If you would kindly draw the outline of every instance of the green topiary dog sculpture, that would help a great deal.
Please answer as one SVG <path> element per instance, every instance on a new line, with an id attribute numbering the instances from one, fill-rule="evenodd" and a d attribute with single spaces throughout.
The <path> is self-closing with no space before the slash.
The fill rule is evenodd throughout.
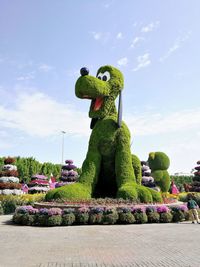
<path id="1" fill-rule="evenodd" d="M 90 76 L 87 68 L 81 68 L 81 76 L 77 81 L 75 87 L 76 96 L 82 99 L 91 99 L 89 115 L 91 119 L 91 126 L 92 130 L 87 155 L 82 167 L 82 173 L 79 182 L 74 184 L 68 185 L 48 192 L 46 196 L 47 200 L 60 198 L 73 199 L 88 199 L 92 197 L 115 197 L 136 200 L 143 202 L 153 202 L 151 201 L 161 202 L 161 197 L 159 193 L 140 185 L 141 180 L 138 167 L 134 169 L 134 162 L 138 163 L 137 157 L 132 156 L 134 161 L 132 167 L 132 157 L 130 149 L 130 133 L 125 123 L 121 122 L 120 113 L 118 117 L 115 105 L 115 100 L 123 88 L 123 75 L 119 70 L 111 66 L 102 66 L 97 72 L 97 77 Z M 135 172 L 138 176 L 136 181 Z"/>
<path id="2" fill-rule="evenodd" d="M 170 187 L 170 178 L 169 174 L 167 170 L 169 168 L 170 162 L 169 158 L 168 157 L 165 153 L 161 152 L 151 152 L 150 154 L 149 152 L 149 156 L 148 160 L 149 166 L 151 169 L 152 173 L 151 173 L 154 178 L 155 183 L 159 186 L 162 192 L 168 192 Z"/>

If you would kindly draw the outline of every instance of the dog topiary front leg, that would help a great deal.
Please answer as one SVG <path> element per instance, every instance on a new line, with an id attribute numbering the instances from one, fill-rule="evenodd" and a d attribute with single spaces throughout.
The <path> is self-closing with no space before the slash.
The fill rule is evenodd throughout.
<path id="1" fill-rule="evenodd" d="M 49 191 L 46 196 L 46 200 L 59 199 L 71 199 L 78 200 L 87 199 L 91 198 L 94 187 L 97 181 L 97 179 L 100 169 L 101 161 L 101 157 L 98 151 L 96 150 L 90 150 L 92 151 L 88 151 L 87 156 L 83 164 L 82 169 L 82 173 L 80 177 L 79 182 L 61 187 L 53 190 Z"/>

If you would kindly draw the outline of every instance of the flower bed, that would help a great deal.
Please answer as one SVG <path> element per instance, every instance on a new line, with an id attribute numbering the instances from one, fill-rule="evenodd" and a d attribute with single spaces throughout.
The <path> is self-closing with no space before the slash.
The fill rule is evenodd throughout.
<path id="1" fill-rule="evenodd" d="M 22 206 L 16 209 L 13 218 L 14 223 L 19 224 L 25 225 L 52 226 L 57 226 L 61 225 L 65 226 L 70 225 L 98 224 L 132 224 L 155 223 L 161 223 L 178 222 L 189 219 L 188 212 L 186 205 L 179 205 L 168 207 L 165 205 L 156 205 L 146 206 L 142 205 L 126 206 L 124 205 L 116 207 L 110 206 L 88 206 L 84 205 L 84 206 L 73 208 L 39 208 L 35 208 L 31 206 Z"/>

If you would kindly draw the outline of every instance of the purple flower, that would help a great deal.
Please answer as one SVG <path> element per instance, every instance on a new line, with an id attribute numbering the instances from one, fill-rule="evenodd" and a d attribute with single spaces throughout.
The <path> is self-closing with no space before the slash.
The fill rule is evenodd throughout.
<path id="1" fill-rule="evenodd" d="M 78 168 L 74 165 L 70 164 L 71 165 L 64 165 L 62 166 L 62 170 L 72 170 Z"/>
<path id="2" fill-rule="evenodd" d="M 74 213 L 75 209 L 73 208 L 66 208 L 62 210 L 62 214 L 69 214 Z"/>
<path id="3" fill-rule="evenodd" d="M 118 210 L 118 212 L 123 213 L 127 213 L 131 212 L 131 208 L 127 207 L 120 207 Z"/>
<path id="4" fill-rule="evenodd" d="M 34 214 L 38 214 L 39 210 L 37 208 L 33 208 L 29 210 L 29 214 L 33 215 Z"/>
<path id="5" fill-rule="evenodd" d="M 59 208 L 50 208 L 48 211 L 48 215 L 50 216 L 57 215 L 62 215 L 62 210 Z"/>
<path id="6" fill-rule="evenodd" d="M 67 176 L 69 172 L 67 170 L 63 170 L 61 173 L 61 176 Z"/>
<path id="7" fill-rule="evenodd" d="M 111 207 L 104 207 L 104 214 L 111 214 L 115 212 L 117 210 L 115 208 Z"/>
<path id="8" fill-rule="evenodd" d="M 157 212 L 160 213 L 166 213 L 170 211 L 168 207 L 164 205 L 159 205 L 161 206 L 157 206 Z"/>
<path id="9" fill-rule="evenodd" d="M 68 164 L 73 164 L 73 160 L 65 160 L 65 163 Z"/>
<path id="10" fill-rule="evenodd" d="M 147 214 L 148 213 L 152 212 L 156 212 L 157 210 L 156 206 L 147 206 L 146 209 Z"/>
<path id="11" fill-rule="evenodd" d="M 22 207 L 18 207 L 16 210 L 16 212 L 22 214 L 29 213 L 31 209 L 32 210 L 35 209 L 31 206 L 20 206 Z"/>
<path id="12" fill-rule="evenodd" d="M 78 212 L 83 213 L 88 213 L 89 212 L 89 208 L 87 206 L 83 206 L 79 208 L 78 211 Z"/>
<path id="13" fill-rule="evenodd" d="M 72 170 L 71 169 L 68 173 L 69 176 L 77 176 L 78 174 L 76 171 Z"/>
<path id="14" fill-rule="evenodd" d="M 179 208 L 180 206 L 180 210 L 184 212 L 188 210 L 187 206 L 185 205 L 180 205 Z"/>
<path id="15" fill-rule="evenodd" d="M 188 209 L 186 205 L 174 205 L 176 206 L 172 206 L 170 207 L 172 211 L 179 211 L 179 210 L 183 212 L 187 211 Z"/>
<path id="16" fill-rule="evenodd" d="M 48 215 L 48 209 L 46 208 L 42 208 L 39 210 L 39 214 L 42 215 Z"/>
<path id="17" fill-rule="evenodd" d="M 36 174 L 32 176 L 32 179 L 38 179 L 41 180 L 39 179 L 44 180 L 48 179 L 48 177 L 44 175 L 38 174 Z"/>
<path id="18" fill-rule="evenodd" d="M 140 213 L 145 213 L 146 209 L 146 207 L 141 205 L 136 205 L 132 207 L 131 208 L 132 213 L 137 213 L 135 212 Z"/>
<path id="19" fill-rule="evenodd" d="M 103 213 L 104 209 L 103 207 L 91 207 L 90 211 L 92 214 L 96 214 Z"/>

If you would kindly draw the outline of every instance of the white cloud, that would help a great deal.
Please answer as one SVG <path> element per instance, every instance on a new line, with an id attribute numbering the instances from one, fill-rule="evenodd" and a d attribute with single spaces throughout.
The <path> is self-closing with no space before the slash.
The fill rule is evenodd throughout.
<path id="1" fill-rule="evenodd" d="M 142 68 L 144 68 L 150 65 L 151 63 L 151 61 L 149 57 L 150 56 L 149 53 L 145 53 L 144 55 L 140 56 L 137 57 L 137 61 L 138 65 L 133 69 L 133 71 L 137 71 Z"/>
<path id="2" fill-rule="evenodd" d="M 124 120 L 127 124 L 134 140 L 132 150 L 133 148 L 133 153 L 138 153 L 141 159 L 147 159 L 149 151 L 164 151 L 169 157 L 171 162 L 169 171 L 170 173 L 179 172 L 190 172 L 194 166 L 196 161 L 199 160 L 199 153 L 200 147 L 199 143 L 200 121 L 200 107 L 195 109 L 182 110 L 175 112 L 171 112 L 167 114 L 155 113 L 154 111 L 141 113 L 124 114 Z M 137 143 L 142 141 L 142 144 Z M 137 152 L 135 150 L 136 147 Z"/>
<path id="3" fill-rule="evenodd" d="M 145 40 L 143 37 L 140 37 L 138 36 L 134 38 L 130 46 L 131 48 L 135 48 L 136 45 L 139 45 L 137 44 Z"/>
<path id="4" fill-rule="evenodd" d="M 52 66 L 45 64 L 40 64 L 38 68 L 40 71 L 44 72 L 48 72 L 52 70 L 54 68 Z"/>
<path id="5" fill-rule="evenodd" d="M 123 39 L 123 36 L 121 32 L 119 32 L 116 37 L 118 39 Z"/>
<path id="6" fill-rule="evenodd" d="M 31 80 L 35 78 L 35 72 L 33 71 L 31 72 L 17 77 L 17 81 L 24 81 Z"/>
<path id="7" fill-rule="evenodd" d="M 165 115 L 158 113 L 152 113 L 148 112 L 141 115 L 135 114 L 128 114 L 124 117 L 128 123 L 129 127 L 134 133 L 134 135 L 142 136 L 149 135 L 156 135 L 169 133 L 182 132 L 190 130 L 190 131 L 195 129 L 200 132 L 200 109 L 191 109 L 189 110 L 184 110 L 172 113 L 169 113 Z"/>
<path id="8" fill-rule="evenodd" d="M 128 61 L 127 57 L 124 57 L 120 59 L 117 61 L 117 64 L 120 66 L 126 66 L 128 62 Z"/>
<path id="9" fill-rule="evenodd" d="M 49 136 L 53 136 L 62 130 L 64 130 L 69 134 L 87 136 L 89 135 L 89 127 L 88 116 L 82 112 L 77 111 L 76 108 L 68 104 L 62 104 L 54 100 L 47 95 L 39 92 L 36 92 L 31 94 L 25 93 L 21 93 L 16 97 L 15 104 L 11 107 L 5 107 L 2 105 L 0 105 L 0 129 L 7 128 L 19 130 L 31 136 L 45 137 Z M 77 123 L 81 120 L 81 124 Z"/>
<path id="10" fill-rule="evenodd" d="M 108 40 L 110 36 L 110 33 L 108 32 L 99 32 L 94 31 L 92 32 L 91 33 L 93 37 L 95 39 L 93 40 L 100 41 L 103 43 L 106 43 Z"/>
<path id="11" fill-rule="evenodd" d="M 145 33 L 150 32 L 155 30 L 159 27 L 160 23 L 159 21 L 155 21 L 157 22 L 153 22 L 143 27 L 142 26 L 141 32 Z"/>
<path id="12" fill-rule="evenodd" d="M 189 31 L 188 33 L 187 33 L 182 37 L 180 37 L 176 38 L 175 42 L 174 43 L 169 49 L 165 55 L 159 59 L 162 62 L 172 55 L 172 54 L 180 48 L 185 41 L 189 39 L 190 33 Z"/>

